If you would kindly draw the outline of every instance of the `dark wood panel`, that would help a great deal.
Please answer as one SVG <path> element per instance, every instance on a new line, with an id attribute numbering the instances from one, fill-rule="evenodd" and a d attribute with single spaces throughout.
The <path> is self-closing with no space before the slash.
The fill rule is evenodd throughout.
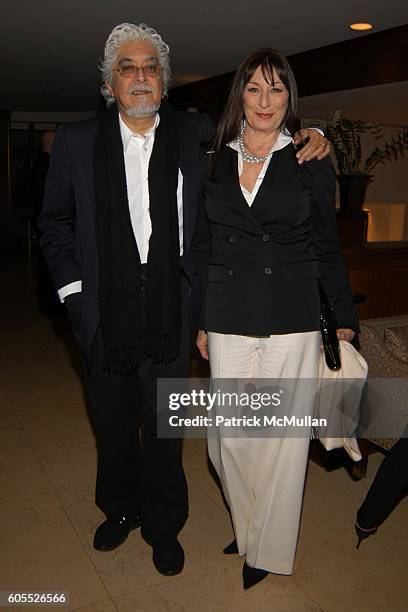
<path id="1" fill-rule="evenodd" d="M 364 293 L 367 297 L 367 301 L 357 306 L 360 319 L 366 318 L 408 314 L 408 249 L 386 249 L 363 249 L 359 251 L 345 253 L 353 293 Z"/>
<path id="2" fill-rule="evenodd" d="M 408 25 L 387 30 L 293 55 L 289 58 L 297 79 L 300 96 L 308 96 L 335 91 L 351 89 L 408 80 Z"/>
<path id="3" fill-rule="evenodd" d="M 400 27 L 362 36 L 349 40 L 289 56 L 298 83 L 300 96 L 306 96 L 408 80 L 408 24 Z M 175 107 L 182 109 L 190 105 L 198 107 L 200 111 L 209 113 L 216 122 L 224 105 L 233 75 L 232 72 L 171 89 L 169 93 L 170 100 Z"/>

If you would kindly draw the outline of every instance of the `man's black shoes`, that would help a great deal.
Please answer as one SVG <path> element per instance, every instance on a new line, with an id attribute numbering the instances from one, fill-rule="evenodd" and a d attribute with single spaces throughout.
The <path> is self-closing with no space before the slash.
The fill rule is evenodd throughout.
<path id="1" fill-rule="evenodd" d="M 93 545 L 96 550 L 101 551 L 111 551 L 119 547 L 127 538 L 130 532 L 140 526 L 140 521 L 139 517 L 132 519 L 123 517 L 118 520 L 108 519 L 99 526 L 95 533 Z M 153 544 L 141 530 L 141 534 L 146 543 L 152 547 L 153 551 L 153 562 L 157 570 L 162 574 L 168 576 L 178 575 L 182 571 L 184 564 L 184 550 L 176 538 L 172 543 L 160 544 Z"/>
<path id="2" fill-rule="evenodd" d="M 162 574 L 168 576 L 178 575 L 182 570 L 184 565 L 184 551 L 180 543 L 177 539 L 174 542 L 165 544 L 153 544 L 146 536 L 141 529 L 141 535 L 147 544 L 153 548 L 153 562 L 157 570 Z"/>
<path id="3" fill-rule="evenodd" d="M 140 526 L 140 521 L 139 517 L 131 519 L 129 518 L 123 517 L 117 520 L 109 519 L 102 523 L 96 530 L 93 543 L 94 548 L 99 551 L 112 551 L 121 545 L 127 538 L 130 532 Z"/>

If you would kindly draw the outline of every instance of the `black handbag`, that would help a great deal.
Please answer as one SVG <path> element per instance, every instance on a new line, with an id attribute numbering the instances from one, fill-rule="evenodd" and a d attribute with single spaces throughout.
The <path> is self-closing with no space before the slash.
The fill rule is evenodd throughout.
<path id="1" fill-rule="evenodd" d="M 337 336 L 337 323 L 335 311 L 328 299 L 325 292 L 320 283 L 319 282 L 320 300 L 321 307 L 320 318 L 320 322 L 322 341 L 326 363 L 329 369 L 334 370 L 339 370 L 341 367 L 341 362 L 339 342 Z"/>

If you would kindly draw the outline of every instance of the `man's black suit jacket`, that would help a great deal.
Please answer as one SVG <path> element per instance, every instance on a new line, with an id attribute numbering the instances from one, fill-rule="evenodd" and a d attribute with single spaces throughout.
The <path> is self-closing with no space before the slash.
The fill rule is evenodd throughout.
<path id="1" fill-rule="evenodd" d="M 39 223 L 41 234 L 41 245 L 57 290 L 76 281 L 82 280 L 82 291 L 80 297 L 79 320 L 75 322 L 75 333 L 78 343 L 88 362 L 94 337 L 100 322 L 98 294 L 99 264 L 96 233 L 96 218 L 94 188 L 93 151 L 99 120 L 94 119 L 63 126 L 58 129 L 53 147 L 45 191 L 43 210 Z M 208 141 L 213 133 L 213 127 L 209 119 L 204 115 L 178 112 L 174 112 L 179 142 L 179 161 L 183 179 L 183 251 L 182 268 L 191 285 L 194 281 L 194 270 L 191 245 L 197 217 L 200 171 L 200 144 Z"/>
<path id="2" fill-rule="evenodd" d="M 253 205 L 249 207 L 241 191 L 238 174 L 237 152 L 227 146 L 219 154 L 213 175 L 205 179 L 196 250 L 201 263 L 203 283 L 203 298 L 200 327 L 211 331 L 244 335 L 269 335 L 319 330 L 320 304 L 318 278 L 336 311 L 339 327 L 359 329 L 339 239 L 335 211 L 335 174 L 329 158 L 307 162 L 300 166 L 296 160 L 294 148 L 291 144 L 274 153 Z"/>

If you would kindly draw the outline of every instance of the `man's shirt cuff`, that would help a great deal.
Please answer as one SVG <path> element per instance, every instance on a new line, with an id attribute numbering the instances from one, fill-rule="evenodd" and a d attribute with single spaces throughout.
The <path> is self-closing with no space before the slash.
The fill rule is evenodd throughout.
<path id="1" fill-rule="evenodd" d="M 81 292 L 82 290 L 82 281 L 80 280 L 81 281 L 76 281 L 69 284 L 65 286 L 58 290 L 58 295 L 61 302 L 62 303 L 64 303 L 66 297 L 71 294 Z"/>

